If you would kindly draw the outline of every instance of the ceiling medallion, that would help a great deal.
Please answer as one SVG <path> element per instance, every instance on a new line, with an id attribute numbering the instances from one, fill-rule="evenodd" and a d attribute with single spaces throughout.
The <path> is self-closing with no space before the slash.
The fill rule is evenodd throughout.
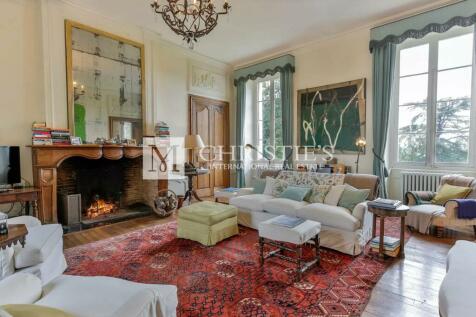
<path id="1" fill-rule="evenodd" d="M 210 33 L 217 25 L 219 16 L 228 14 L 231 8 L 228 0 L 225 0 L 222 7 L 221 11 L 217 11 L 217 7 L 214 3 L 214 0 L 159 0 L 155 0 L 151 5 L 154 12 L 161 15 L 167 25 L 177 34 L 183 37 L 184 39 L 192 50 L 197 39 Z M 161 1 L 166 1 L 161 5 Z"/>

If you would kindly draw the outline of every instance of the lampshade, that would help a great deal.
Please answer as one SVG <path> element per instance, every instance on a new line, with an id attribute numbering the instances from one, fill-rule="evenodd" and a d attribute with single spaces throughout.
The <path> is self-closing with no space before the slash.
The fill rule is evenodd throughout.
<path id="1" fill-rule="evenodd" d="M 184 147 L 187 149 L 200 149 L 205 147 L 205 146 L 201 137 L 199 136 L 201 135 L 186 135 L 185 138 L 185 142 Z"/>

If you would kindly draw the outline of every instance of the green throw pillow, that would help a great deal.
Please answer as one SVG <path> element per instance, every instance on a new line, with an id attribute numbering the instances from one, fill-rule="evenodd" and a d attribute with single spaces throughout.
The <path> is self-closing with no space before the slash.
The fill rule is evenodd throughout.
<path id="1" fill-rule="evenodd" d="M 266 184 L 266 180 L 264 179 L 254 178 L 253 181 L 253 193 L 256 194 L 263 194 L 265 189 Z"/>
<path id="2" fill-rule="evenodd" d="M 444 205 L 448 200 L 453 199 L 464 199 L 472 190 L 472 188 L 466 187 L 457 186 L 446 184 L 444 184 L 439 190 L 435 197 L 430 201 L 434 204 L 439 205 Z"/>
<path id="3" fill-rule="evenodd" d="M 330 191 L 331 187 L 330 185 L 314 185 L 311 190 L 310 194 L 306 197 L 306 201 L 307 201 L 311 203 L 324 203 L 325 198 L 329 191 Z"/>
<path id="4" fill-rule="evenodd" d="M 312 189 L 308 187 L 288 186 L 287 187 L 279 196 L 281 198 L 285 198 L 300 202 L 304 200 L 304 198 L 308 195 L 311 190 Z"/>
<path id="5" fill-rule="evenodd" d="M 360 203 L 366 201 L 369 195 L 370 191 L 369 189 L 357 189 L 349 185 L 344 189 L 344 190 L 342 195 L 339 201 L 338 206 L 344 207 L 345 208 L 352 212 L 355 206 Z"/>

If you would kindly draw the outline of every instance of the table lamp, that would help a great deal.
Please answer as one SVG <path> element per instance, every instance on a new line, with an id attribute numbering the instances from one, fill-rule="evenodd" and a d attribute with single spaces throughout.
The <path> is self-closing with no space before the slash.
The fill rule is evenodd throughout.
<path id="1" fill-rule="evenodd" d="M 198 135 L 186 135 L 185 137 L 184 148 L 192 151 L 192 159 L 191 157 L 190 162 L 192 165 L 194 154 L 194 150 L 196 149 L 200 149 L 205 148 L 205 146 L 201 137 L 197 134 Z"/>

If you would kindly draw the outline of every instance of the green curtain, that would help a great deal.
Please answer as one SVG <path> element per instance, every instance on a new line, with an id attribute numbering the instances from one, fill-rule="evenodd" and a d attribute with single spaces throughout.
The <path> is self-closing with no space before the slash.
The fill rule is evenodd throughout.
<path id="1" fill-rule="evenodd" d="M 293 115 L 293 77 L 294 67 L 287 67 L 280 73 L 280 77 L 282 100 L 282 124 L 283 142 L 283 146 L 285 146 L 285 160 L 283 164 L 284 169 L 292 168 L 293 154 L 293 122 L 294 124 Z"/>
<path id="2" fill-rule="evenodd" d="M 386 168 L 384 159 L 388 130 L 388 126 L 392 92 L 395 70 L 396 44 L 388 43 L 382 46 L 374 48 L 373 53 L 373 139 L 374 145 L 373 152 L 374 156 L 373 169 L 374 174 L 380 178 L 380 196 L 386 198 L 387 196 L 386 179 L 388 172 Z"/>
<path id="3" fill-rule="evenodd" d="M 245 118 L 246 96 L 246 80 L 241 80 L 236 83 L 237 93 L 236 116 L 236 145 L 239 150 L 244 144 L 244 124 Z M 237 171 L 236 180 L 236 187 L 241 188 L 245 186 L 244 161 L 243 154 L 241 149 L 238 154 L 238 161 L 236 162 L 238 166 L 236 170 Z"/>

